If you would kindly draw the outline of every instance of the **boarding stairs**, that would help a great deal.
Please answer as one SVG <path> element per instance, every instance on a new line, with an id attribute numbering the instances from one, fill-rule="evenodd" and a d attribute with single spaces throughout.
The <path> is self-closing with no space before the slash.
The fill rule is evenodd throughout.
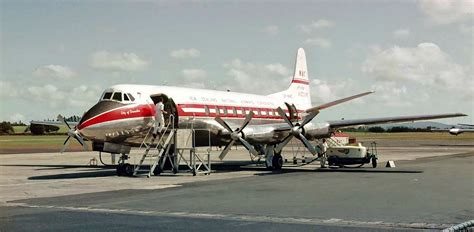
<path id="1" fill-rule="evenodd" d="M 137 176 L 142 167 L 146 164 L 144 163 L 150 164 L 150 169 L 146 177 L 151 177 L 158 165 L 162 168 L 167 158 L 170 159 L 172 158 L 169 156 L 170 150 L 175 142 L 176 135 L 177 129 L 174 128 L 174 119 L 173 115 L 171 115 L 166 125 L 155 138 L 152 133 L 154 127 L 150 128 L 139 148 L 139 150 L 144 150 L 143 154 L 139 162 L 135 167 L 134 171 L 133 176 Z M 159 140 L 156 144 L 154 143 L 157 138 Z M 171 165 L 174 165 L 174 162 L 171 162 Z"/>

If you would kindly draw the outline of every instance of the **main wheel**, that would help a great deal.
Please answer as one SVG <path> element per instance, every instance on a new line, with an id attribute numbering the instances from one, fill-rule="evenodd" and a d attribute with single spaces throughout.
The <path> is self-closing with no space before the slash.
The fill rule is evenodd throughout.
<path id="1" fill-rule="evenodd" d="M 377 158 L 376 157 L 372 157 L 371 160 L 373 169 L 374 168 L 378 167 L 377 166 Z"/>
<path id="2" fill-rule="evenodd" d="M 283 159 L 281 155 L 282 154 L 279 154 L 275 153 L 272 159 L 272 165 L 274 170 L 281 170 L 281 169 L 283 165 Z"/>

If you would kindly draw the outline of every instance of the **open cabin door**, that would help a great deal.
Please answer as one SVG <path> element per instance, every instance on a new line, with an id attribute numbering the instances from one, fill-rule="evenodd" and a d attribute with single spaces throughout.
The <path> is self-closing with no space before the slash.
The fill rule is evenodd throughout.
<path id="1" fill-rule="evenodd" d="M 179 119 L 177 118 L 179 117 L 176 105 L 173 100 L 173 99 L 164 94 L 154 94 L 150 96 L 155 105 L 157 103 L 159 98 L 163 99 L 164 109 L 167 113 L 164 114 L 165 124 L 167 124 L 169 119 L 170 114 L 174 115 L 174 127 L 177 128 L 178 126 Z"/>

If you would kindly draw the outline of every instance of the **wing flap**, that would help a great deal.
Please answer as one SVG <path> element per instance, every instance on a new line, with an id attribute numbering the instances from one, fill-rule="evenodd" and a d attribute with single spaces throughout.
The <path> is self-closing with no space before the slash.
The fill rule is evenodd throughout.
<path id="1" fill-rule="evenodd" d="M 450 114 L 444 114 L 426 115 L 404 116 L 394 117 L 372 118 L 368 119 L 346 120 L 330 121 L 328 122 L 331 128 L 338 128 L 352 126 L 365 125 L 382 124 L 391 123 L 406 122 L 422 120 L 437 119 L 443 118 L 462 117 L 468 115 L 461 113 L 452 113 Z"/>

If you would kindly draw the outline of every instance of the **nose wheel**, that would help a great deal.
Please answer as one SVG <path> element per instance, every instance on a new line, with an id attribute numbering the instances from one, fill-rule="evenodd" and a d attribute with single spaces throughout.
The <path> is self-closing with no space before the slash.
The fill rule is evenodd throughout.
<path id="1" fill-rule="evenodd" d="M 134 168 L 131 164 L 127 163 L 121 163 L 117 165 L 116 170 L 118 176 L 133 176 Z"/>
<path id="2" fill-rule="evenodd" d="M 125 159 L 126 160 L 129 158 L 128 155 L 124 154 L 123 153 L 121 157 L 120 158 L 118 166 L 117 164 L 116 170 L 117 176 L 133 176 L 134 170 L 134 166 L 128 163 L 125 163 Z"/>

